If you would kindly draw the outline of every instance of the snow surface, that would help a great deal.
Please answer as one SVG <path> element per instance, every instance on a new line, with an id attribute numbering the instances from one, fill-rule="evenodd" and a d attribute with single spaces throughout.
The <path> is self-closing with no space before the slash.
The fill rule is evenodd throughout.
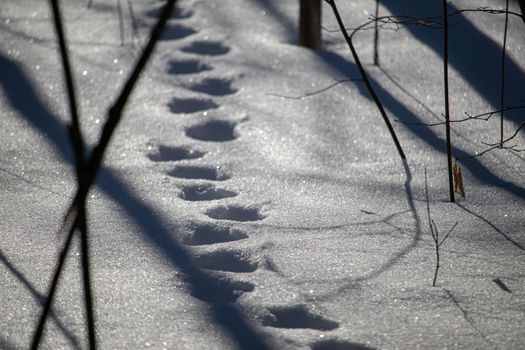
<path id="1" fill-rule="evenodd" d="M 97 330 L 100 349 L 413 349 L 417 348 L 490 349 L 521 349 L 525 348 L 525 187 L 522 155 L 500 149 L 461 163 L 468 197 L 449 204 L 444 128 L 393 123 L 409 160 L 405 167 L 370 96 L 361 82 L 344 82 L 320 94 L 305 96 L 332 84 L 334 80 L 360 77 L 340 32 L 323 31 L 324 49 L 316 52 L 296 46 L 298 1 L 258 0 L 181 0 L 128 106 L 112 143 L 96 187 L 90 193 L 88 210 L 94 280 Z M 68 109 L 56 39 L 47 2 L 34 0 L 3 0 L 0 5 L 0 105 L 2 138 L 0 180 L 0 349 L 28 348 L 62 241 L 56 234 L 75 187 L 72 154 L 63 126 L 68 121 Z M 123 1 L 124 46 L 121 42 L 116 1 L 94 0 L 90 10 L 86 0 L 62 1 L 78 92 L 83 129 L 90 144 L 96 141 L 107 111 L 135 60 L 164 2 L 155 0 L 132 1 L 138 25 L 138 39 L 133 33 L 127 2 Z M 397 31 L 381 31 L 381 69 L 372 65 L 372 31 L 366 31 L 356 36 L 356 47 L 391 119 L 409 123 L 442 121 L 443 95 L 440 31 L 410 26 Z M 504 16 L 470 13 L 452 19 L 450 63 L 451 111 L 454 119 L 499 109 L 499 73 Z M 72 249 L 41 348 L 50 349 L 85 349 L 86 343 L 78 249 Z M 512 17 L 509 27 L 506 98 L 508 106 L 523 104 L 525 87 L 524 23 Z M 487 122 L 476 121 L 454 124 L 452 135 L 454 157 L 473 155 L 486 149 L 482 142 L 498 141 L 498 116 Z M 436 259 L 426 213 L 425 167 L 428 173 L 431 215 L 442 233 L 459 224 L 441 249 L 442 264 L 436 288 L 431 286 Z M 381 14 L 440 15 L 440 1 L 390 1 L 381 7 Z M 339 1 L 345 23 L 351 28 L 367 21 L 375 3 L 371 0 Z M 450 8 L 504 7 L 504 1 L 457 0 Z M 523 109 L 507 113 L 506 134 L 510 135 L 523 121 Z M 323 23 L 328 30 L 338 28 L 329 7 L 324 3 Z M 524 148 L 523 131 L 513 142 Z"/>

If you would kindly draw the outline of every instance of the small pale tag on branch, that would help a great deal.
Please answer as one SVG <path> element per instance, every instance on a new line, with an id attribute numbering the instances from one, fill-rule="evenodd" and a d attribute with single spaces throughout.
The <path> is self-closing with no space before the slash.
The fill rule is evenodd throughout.
<path id="1" fill-rule="evenodd" d="M 453 167 L 454 185 L 454 191 L 459 194 L 463 197 L 465 197 L 465 191 L 464 189 L 461 171 L 460 167 L 456 162 Z"/>

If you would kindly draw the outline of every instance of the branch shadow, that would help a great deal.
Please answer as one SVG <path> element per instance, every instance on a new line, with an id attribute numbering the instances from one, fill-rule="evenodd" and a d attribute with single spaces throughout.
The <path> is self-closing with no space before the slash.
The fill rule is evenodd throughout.
<path id="1" fill-rule="evenodd" d="M 356 284 L 362 283 L 377 277 L 390 269 L 414 249 L 420 243 L 423 232 L 421 225 L 421 220 L 417 211 L 413 191 L 411 186 L 413 178 L 411 171 L 406 160 L 403 160 L 403 166 L 405 173 L 405 178 L 404 187 L 406 195 L 407 204 L 414 220 L 414 233 L 412 241 L 390 258 L 378 268 L 364 276 L 352 279 L 339 287 L 338 288 L 336 293 L 344 292 L 355 288 Z M 399 229 L 386 220 L 385 223 L 395 228 Z"/>
<path id="2" fill-rule="evenodd" d="M 500 235 L 503 237 L 513 245 L 516 247 L 521 250 L 525 250 L 525 248 L 506 234 L 500 229 L 487 219 L 481 215 L 476 213 L 473 211 L 467 208 L 463 205 L 459 203 L 457 205 L 463 210 L 473 216 L 477 218 L 489 226 Z"/>
<path id="3" fill-rule="evenodd" d="M 167 229 L 168 220 L 147 204 L 113 171 L 104 166 L 101 170 L 96 184 L 107 196 L 114 198 L 127 216 L 140 228 L 144 235 L 142 238 L 157 248 L 171 265 L 185 274 L 194 294 L 205 294 L 213 291 L 220 293 L 220 288 L 223 288 L 213 276 L 195 266 L 189 254 L 180 243 L 171 237 Z M 64 127 L 48 109 L 38 95 L 33 84 L 16 63 L 0 54 L 0 85 L 6 94 L 8 103 L 35 129 L 43 134 L 64 162 L 73 166 L 73 153 Z M 234 304 L 213 303 L 209 302 L 209 306 L 215 321 L 242 349 L 269 349 L 270 347 L 263 335 L 259 334 L 246 318 L 241 309 Z M 29 283 L 22 282 L 30 291 L 34 290 Z"/>
<path id="4" fill-rule="evenodd" d="M 97 186 L 106 194 L 115 199 L 121 208 L 127 215 L 146 234 L 142 237 L 158 249 L 170 264 L 185 274 L 193 292 L 197 294 L 202 294 L 206 291 L 214 290 L 220 294 L 219 287 L 215 278 L 199 268 L 195 266 L 187 250 L 177 241 L 170 236 L 174 234 L 167 231 L 168 221 L 155 210 L 143 202 L 139 196 L 133 193 L 132 189 L 107 167 L 101 171 Z M 261 336 L 250 326 L 239 308 L 232 304 L 209 303 L 217 324 L 223 327 L 239 345 L 242 349 L 265 349 L 270 348 Z"/>
<path id="5" fill-rule="evenodd" d="M 10 105 L 22 115 L 33 127 L 41 132 L 47 139 L 51 140 L 55 147 L 60 152 L 60 156 L 68 163 L 73 163 L 73 153 L 68 140 L 68 136 L 64 127 L 52 114 L 45 105 L 35 90 L 34 85 L 27 77 L 18 64 L 4 56 L 0 52 L 0 86 L 3 90 Z"/>
<path id="6" fill-rule="evenodd" d="M 14 266 L 0 249 L 0 261 L 9 271 L 29 292 L 38 304 L 43 307 L 45 301 L 45 297 L 41 293 L 37 291 L 31 283 L 25 276 L 22 272 L 21 272 Z M 58 318 L 53 310 L 50 311 L 50 316 L 64 336 L 69 340 L 71 346 L 76 349 L 80 349 L 81 348 L 79 339 L 72 334 L 67 328 Z M 4 350 L 3 340 L 0 339 L 0 348 Z M 8 348 L 6 344 L 6 348 Z"/>
<path id="7" fill-rule="evenodd" d="M 394 97 L 376 81 L 371 76 L 369 78 L 372 84 L 384 106 L 394 115 L 405 124 L 405 128 L 420 139 L 426 144 L 440 153 L 446 154 L 446 142 L 437 135 L 430 127 L 415 125 L 410 124 L 425 122 L 413 112 Z M 464 167 L 468 169 L 473 176 L 483 183 L 501 188 L 511 195 L 515 196 L 521 199 L 525 199 L 525 188 L 513 183 L 500 178 L 485 166 L 476 158 L 463 161 Z M 321 59 L 340 73 L 347 77 L 355 76 L 356 68 L 354 63 L 349 61 L 342 56 L 331 52 L 321 51 L 318 54 Z M 454 157 L 461 158 L 472 156 L 471 154 L 453 145 L 452 150 Z M 362 84 L 356 85 L 363 97 L 370 99 L 368 92 Z"/>
<path id="8" fill-rule="evenodd" d="M 459 14 L 450 18 L 451 25 L 449 39 L 449 64 L 487 101 L 498 111 L 500 107 L 500 69 L 495 68 L 501 66 L 502 43 L 498 43 L 477 29 L 475 25 L 463 14 Z M 510 106 L 523 104 L 525 85 L 525 71 L 512 58 L 507 56 L 505 68 L 505 95 L 505 105 Z M 405 1 L 385 1 L 380 3 L 393 14 L 400 14 L 417 17 L 441 16 L 441 1 L 435 0 L 422 1 L 418 0 L 407 0 Z M 431 30 L 418 26 L 407 26 L 406 28 L 415 38 L 441 56 L 443 55 L 442 30 Z M 518 111 L 507 111 L 504 116 L 512 122 L 522 124 L 524 115 Z M 461 9 L 449 2 L 449 14 Z M 479 16 L 494 16 L 494 14 L 475 14 Z M 513 20 L 522 21 L 519 19 L 509 18 Z"/>

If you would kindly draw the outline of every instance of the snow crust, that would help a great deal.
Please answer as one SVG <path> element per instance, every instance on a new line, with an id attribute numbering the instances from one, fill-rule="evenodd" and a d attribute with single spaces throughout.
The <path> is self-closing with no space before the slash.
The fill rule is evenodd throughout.
<path id="1" fill-rule="evenodd" d="M 323 4 L 324 48 L 316 52 L 296 46 L 298 1 L 256 0 L 235 1 L 181 0 L 126 110 L 88 204 L 98 338 L 101 349 L 446 349 L 520 349 L 525 343 L 525 193 L 524 156 L 500 149 L 461 163 L 467 196 L 449 204 L 444 127 L 415 126 L 409 123 L 436 123 L 444 112 L 440 31 L 419 27 L 380 31 L 381 68 L 372 65 L 372 31 L 357 34 L 355 45 L 392 122 L 404 148 L 409 163 L 403 164 L 370 96 L 360 81 L 343 82 L 320 94 L 309 95 L 342 79 L 360 78 L 357 70 L 328 6 Z M 71 149 L 64 126 L 69 112 L 51 14 L 46 1 L 3 0 L 0 5 L 0 123 L 2 132 L 0 194 L 0 349 L 28 348 L 63 239 L 55 235 L 76 188 Z M 132 18 L 125 5 L 122 46 L 116 1 L 95 0 L 89 10 L 85 0 L 70 0 L 62 4 L 78 92 L 82 123 L 88 142 L 95 143 L 110 107 L 159 13 L 162 0 L 132 1 L 139 37 L 133 35 Z M 499 109 L 499 73 L 504 16 L 469 13 L 452 19 L 450 60 L 451 112 L 454 119 Z M 49 349 L 86 348 L 79 254 L 76 246 L 71 251 L 41 348 Z M 509 26 L 506 99 L 509 106 L 523 105 L 525 97 L 524 23 L 512 17 Z M 456 158 L 484 151 L 483 142 L 497 142 L 499 133 L 497 116 L 487 122 L 475 121 L 453 124 L 452 141 Z M 457 223 L 457 227 L 441 248 L 441 267 L 436 288 L 431 286 L 436 260 L 426 211 L 425 168 L 427 172 L 431 215 L 442 234 Z M 392 1 L 381 6 L 381 14 L 440 15 L 440 1 Z M 348 28 L 366 22 L 373 10 L 373 1 L 338 1 Z M 504 6 L 504 1 L 452 1 L 451 9 Z M 505 130 L 508 136 L 524 121 L 523 109 L 506 113 Z M 514 141 L 522 149 L 525 142 L 522 131 Z"/>

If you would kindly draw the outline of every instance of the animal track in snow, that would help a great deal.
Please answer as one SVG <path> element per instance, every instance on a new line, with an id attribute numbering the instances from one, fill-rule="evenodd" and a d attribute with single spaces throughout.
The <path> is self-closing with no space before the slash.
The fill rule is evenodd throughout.
<path id="1" fill-rule="evenodd" d="M 192 148 L 187 147 L 176 147 L 161 145 L 159 145 L 156 149 L 152 151 L 147 155 L 150 160 L 158 162 L 173 161 L 183 160 L 188 159 L 196 159 L 203 156 L 207 153 L 191 149 Z"/>
<path id="2" fill-rule="evenodd" d="M 168 172 L 168 175 L 175 177 L 187 179 L 200 179 L 218 181 L 228 180 L 231 176 L 223 169 L 219 167 L 193 166 L 184 165 L 180 165 Z"/>
<path id="3" fill-rule="evenodd" d="M 207 184 L 202 184 L 198 185 L 192 185 L 182 188 L 181 198 L 182 198 L 188 201 L 206 201 L 215 200 L 237 196 L 236 192 L 231 191 L 219 188 L 213 185 Z"/>
<path id="4" fill-rule="evenodd" d="M 173 25 L 166 26 L 161 36 L 160 40 L 175 40 L 184 38 L 197 32 L 193 29 L 189 27 L 184 26 L 180 24 L 171 24 Z"/>
<path id="5" fill-rule="evenodd" d="M 191 235 L 184 238 L 183 243 L 187 245 L 193 246 L 206 245 L 236 241 L 248 238 L 249 236 L 245 233 L 237 229 L 233 228 L 220 227 L 215 225 L 207 224 L 201 224 L 196 227 Z"/>
<path id="6" fill-rule="evenodd" d="M 206 78 L 199 82 L 194 83 L 189 87 L 194 91 L 204 93 L 210 95 L 219 96 L 223 96 L 233 94 L 238 91 L 231 86 L 232 82 L 231 80 L 218 78 Z"/>
<path id="7" fill-rule="evenodd" d="M 328 339 L 314 343 L 311 347 L 312 350 L 370 350 L 371 348 L 358 344 L 334 339 Z"/>
<path id="8" fill-rule="evenodd" d="M 217 108 L 219 106 L 215 102 L 209 99 L 191 98 L 172 98 L 172 100 L 169 104 L 169 107 L 172 113 L 192 113 L 205 110 Z"/>
<path id="9" fill-rule="evenodd" d="M 206 215 L 212 218 L 220 220 L 241 221 L 241 222 L 248 221 L 256 221 L 264 219 L 267 215 L 262 214 L 260 208 L 254 207 L 235 205 L 221 205 L 206 211 Z"/>
<path id="10" fill-rule="evenodd" d="M 299 306 L 287 307 L 289 306 L 268 308 L 271 314 L 263 318 L 263 325 L 271 327 L 293 329 L 311 329 L 327 331 L 335 329 L 339 327 L 338 323 L 311 312 L 303 305 L 297 305 Z"/>
<path id="11" fill-rule="evenodd" d="M 195 257 L 195 262 L 200 268 L 214 270 L 232 272 L 238 272 L 242 273 L 255 271 L 258 267 L 258 263 L 241 251 L 225 250 L 218 250 Z"/>
<path id="12" fill-rule="evenodd" d="M 212 120 L 204 123 L 195 125 L 190 127 L 186 129 L 186 135 L 192 138 L 203 141 L 207 141 L 220 142 L 233 140 L 237 138 L 237 134 L 235 130 L 237 123 L 221 120 Z"/>
<path id="13" fill-rule="evenodd" d="M 172 60 L 170 63 L 170 67 L 168 70 L 168 74 L 194 74 L 206 71 L 212 70 L 212 67 L 198 60 L 192 59 L 187 60 Z"/>
<path id="14" fill-rule="evenodd" d="M 184 52 L 197 54 L 204 55 L 223 55 L 229 52 L 230 48 L 224 45 L 220 42 L 212 41 L 196 41 L 187 46 L 186 46 L 181 49 Z"/>
<path id="15" fill-rule="evenodd" d="M 248 282 L 240 281 L 233 281 L 228 278 L 217 278 L 212 280 L 207 279 L 201 283 L 195 282 L 195 287 L 191 294 L 194 297 L 209 303 L 233 303 L 245 292 L 250 292 L 254 290 L 254 285 Z"/>

